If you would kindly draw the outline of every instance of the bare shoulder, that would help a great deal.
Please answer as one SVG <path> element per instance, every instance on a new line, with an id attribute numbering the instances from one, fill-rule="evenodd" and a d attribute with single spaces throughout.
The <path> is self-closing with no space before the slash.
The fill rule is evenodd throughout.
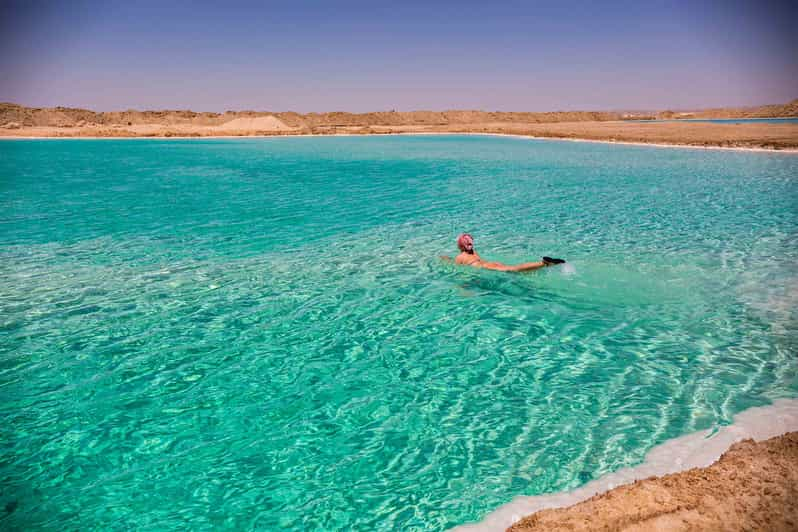
<path id="1" fill-rule="evenodd" d="M 476 265 L 480 262 L 479 258 L 469 254 L 465 253 L 460 253 L 455 259 L 455 263 L 463 265 Z"/>

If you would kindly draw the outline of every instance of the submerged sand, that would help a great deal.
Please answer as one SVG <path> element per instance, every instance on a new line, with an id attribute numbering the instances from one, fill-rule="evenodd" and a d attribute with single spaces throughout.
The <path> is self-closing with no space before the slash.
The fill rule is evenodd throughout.
<path id="1" fill-rule="evenodd" d="M 611 530 L 616 531 L 695 531 L 742 530 L 798 531 L 798 431 L 760 442 L 746 440 L 735 444 L 713 465 L 640 481 L 619 487 L 567 508 L 543 510 L 523 519 L 509 528 L 510 532 Z"/>

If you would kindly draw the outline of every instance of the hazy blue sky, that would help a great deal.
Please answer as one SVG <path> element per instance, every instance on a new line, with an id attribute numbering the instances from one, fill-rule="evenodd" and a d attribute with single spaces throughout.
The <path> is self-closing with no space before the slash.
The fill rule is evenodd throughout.
<path id="1" fill-rule="evenodd" d="M 315 111 L 345 111 L 474 108 L 489 110 L 543 110 L 680 108 L 786 102 L 798 96 L 798 42 L 794 2 L 754 1 L 622 1 L 494 2 L 338 1 L 233 2 L 128 1 L 0 2 L 0 100 L 36 106 L 76 106 L 99 110 L 169 108 L 220 111 L 236 109 Z"/>

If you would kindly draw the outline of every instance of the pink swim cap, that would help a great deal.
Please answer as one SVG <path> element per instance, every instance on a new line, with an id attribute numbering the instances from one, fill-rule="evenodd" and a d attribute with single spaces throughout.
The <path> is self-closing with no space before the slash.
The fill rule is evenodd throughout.
<path id="1" fill-rule="evenodd" d="M 461 251 L 468 252 L 472 252 L 474 248 L 473 247 L 474 242 L 473 237 L 469 234 L 465 233 L 460 235 L 457 239 L 457 243 L 458 247 Z"/>

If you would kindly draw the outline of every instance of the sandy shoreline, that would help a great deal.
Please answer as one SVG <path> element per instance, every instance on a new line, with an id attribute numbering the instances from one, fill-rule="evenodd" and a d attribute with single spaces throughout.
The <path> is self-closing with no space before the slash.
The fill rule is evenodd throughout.
<path id="1" fill-rule="evenodd" d="M 707 146 L 699 146 L 687 144 L 660 143 L 652 142 L 639 142 L 572 138 L 541 137 L 505 134 L 495 134 L 498 136 L 509 136 L 526 139 L 545 140 L 551 141 L 556 140 L 570 142 L 581 142 L 607 144 L 613 144 L 637 146 L 650 147 L 689 149 L 710 150 L 739 151 L 755 152 L 778 153 L 798 153 L 798 148 L 787 148 L 781 149 L 750 147 Z"/>
<path id="2" fill-rule="evenodd" d="M 580 504 L 561 510 L 545 510 L 524 519 L 509 528 L 509 532 L 604 530 L 700 530 L 704 531 L 727 530 L 778 530 L 789 531 L 798 529 L 798 506 L 795 502 L 798 495 L 798 431 L 760 442 L 746 440 L 735 444 L 713 465 L 653 479 L 643 480 L 597 496 Z"/>
<path id="3" fill-rule="evenodd" d="M 7 140 L 144 140 L 202 140 L 225 139 L 273 139 L 315 137 L 347 137 L 380 136 L 468 135 L 479 136 L 494 136 L 547 141 L 556 141 L 649 147 L 730 151 L 735 152 L 758 152 L 765 153 L 798 154 L 798 148 L 780 148 L 721 146 L 650 142 L 641 142 L 579 138 L 569 138 L 538 136 L 509 133 L 434 131 L 436 132 L 398 132 L 376 133 L 342 133 L 320 134 L 309 133 L 297 134 L 243 135 L 170 136 L 137 136 L 133 137 L 93 136 L 44 136 L 0 135 L 0 141 Z"/>
<path id="4" fill-rule="evenodd" d="M 751 502 L 750 490 L 780 489 L 791 486 L 793 500 L 798 494 L 798 399 L 779 399 L 769 406 L 751 408 L 735 416 L 733 424 L 722 427 L 714 433 L 707 431 L 690 434 L 667 441 L 653 448 L 640 465 L 610 473 L 572 491 L 535 496 L 521 496 L 495 510 L 478 523 L 457 527 L 455 531 L 502 531 L 511 527 L 514 531 L 537 530 L 625 530 L 657 530 L 655 518 L 666 523 L 665 515 L 675 516 L 685 507 L 701 507 L 701 515 L 722 516 L 732 508 Z M 777 515 L 784 513 L 782 500 L 763 495 L 756 502 L 756 506 L 733 518 L 758 520 L 764 515 Z M 667 529 L 714 530 L 729 524 L 716 520 L 693 521 L 693 515 L 685 517 L 690 526 L 672 522 Z M 709 475 L 719 475 L 717 482 L 695 487 L 695 479 L 703 479 Z M 776 438 L 775 444 L 745 443 L 741 452 L 739 442 L 746 440 L 762 441 Z M 726 455 L 732 455 L 736 466 L 729 468 L 723 461 Z M 731 478 L 722 477 L 729 471 L 747 471 Z M 712 498 L 718 489 L 725 491 L 723 497 Z M 798 514 L 793 521 L 798 528 Z"/>
<path id="5" fill-rule="evenodd" d="M 234 111 L 215 113 L 184 111 L 136 111 L 102 112 L 62 107 L 42 109 L 0 103 L 0 138 L 217 138 L 416 134 L 486 134 L 516 136 L 528 138 L 659 146 L 789 152 L 798 151 L 798 122 L 729 122 L 719 123 L 683 120 L 646 121 L 625 119 L 623 113 L 571 111 L 538 113 L 528 112 L 492 112 L 471 110 L 352 113 L 343 112 L 317 113 Z M 735 109 L 707 111 L 711 115 L 798 117 L 798 100 L 787 104 L 747 110 Z"/>

